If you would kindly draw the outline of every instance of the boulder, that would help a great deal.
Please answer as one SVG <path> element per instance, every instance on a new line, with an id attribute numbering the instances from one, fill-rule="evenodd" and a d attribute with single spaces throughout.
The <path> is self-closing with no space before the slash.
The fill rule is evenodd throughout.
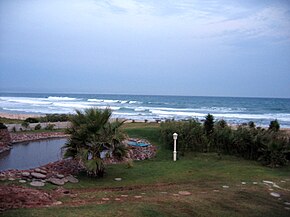
<path id="1" fill-rule="evenodd" d="M 80 181 L 71 175 L 70 175 L 66 177 L 67 180 L 72 183 L 77 183 Z"/>
<path id="2" fill-rule="evenodd" d="M 63 176 L 65 175 L 60 174 L 56 174 L 56 177 L 60 179 L 65 177 Z"/>
<path id="3" fill-rule="evenodd" d="M 64 180 L 62 179 L 54 178 L 51 178 L 47 179 L 47 181 L 55 185 L 56 185 L 60 186 L 65 184 Z"/>
<path id="4" fill-rule="evenodd" d="M 40 173 L 34 172 L 32 172 L 31 175 L 32 176 L 35 178 L 40 179 L 45 179 L 46 177 L 46 175 Z"/>
<path id="5" fill-rule="evenodd" d="M 187 191 L 179 191 L 178 194 L 183 196 L 187 196 L 191 195 L 191 193 Z"/>
<path id="6" fill-rule="evenodd" d="M 29 184 L 32 186 L 38 187 L 42 187 L 46 184 L 45 183 L 38 181 L 34 181 Z"/>
<path id="7" fill-rule="evenodd" d="M 30 173 L 28 172 L 23 172 L 20 174 L 24 177 L 29 177 L 30 175 Z"/>
<path id="8" fill-rule="evenodd" d="M 279 193 L 271 192 L 270 195 L 274 197 L 279 198 L 280 196 L 280 194 Z"/>

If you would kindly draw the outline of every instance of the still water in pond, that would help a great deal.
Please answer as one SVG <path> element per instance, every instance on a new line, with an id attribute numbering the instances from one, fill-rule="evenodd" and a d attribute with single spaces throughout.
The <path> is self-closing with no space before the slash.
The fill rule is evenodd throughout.
<path id="1" fill-rule="evenodd" d="M 14 144 L 11 150 L 0 154 L 0 171 L 11 169 L 28 169 L 37 167 L 52 162 L 62 159 L 62 154 L 61 149 L 68 139 L 64 138 L 58 139 L 54 139 L 37 141 Z"/>

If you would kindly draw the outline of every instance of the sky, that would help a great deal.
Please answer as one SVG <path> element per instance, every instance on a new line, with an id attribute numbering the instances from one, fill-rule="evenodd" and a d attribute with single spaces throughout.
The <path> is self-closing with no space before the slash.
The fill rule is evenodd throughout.
<path id="1" fill-rule="evenodd" d="M 0 92 L 23 92 L 121 94 L 213 96 L 272 97 L 283 97 L 290 98 L 290 0 L 284 0 L 128 0 L 0 0 Z"/>

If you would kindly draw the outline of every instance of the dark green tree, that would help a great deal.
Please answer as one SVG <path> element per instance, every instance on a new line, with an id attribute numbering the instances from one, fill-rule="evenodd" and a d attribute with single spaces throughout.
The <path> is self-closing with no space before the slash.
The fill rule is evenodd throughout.
<path id="1" fill-rule="evenodd" d="M 279 131 L 280 127 L 280 125 L 277 119 L 276 119 L 272 121 L 271 121 L 268 129 L 276 132 Z"/>
<path id="2" fill-rule="evenodd" d="M 214 119 L 213 115 L 209 114 L 204 118 L 206 118 L 204 122 L 204 129 L 207 136 L 211 135 L 213 133 L 214 129 Z"/>

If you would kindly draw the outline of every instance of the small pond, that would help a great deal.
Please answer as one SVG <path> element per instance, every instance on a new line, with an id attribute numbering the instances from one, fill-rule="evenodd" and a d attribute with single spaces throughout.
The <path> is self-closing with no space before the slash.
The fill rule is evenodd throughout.
<path id="1" fill-rule="evenodd" d="M 13 145 L 13 148 L 9 151 L 0 154 L 0 171 L 11 169 L 28 169 L 38 167 L 46 164 L 52 162 L 62 159 L 62 154 L 61 149 L 68 139 L 64 138 L 58 138 L 56 139 L 42 140 L 38 141 L 18 143 Z"/>

